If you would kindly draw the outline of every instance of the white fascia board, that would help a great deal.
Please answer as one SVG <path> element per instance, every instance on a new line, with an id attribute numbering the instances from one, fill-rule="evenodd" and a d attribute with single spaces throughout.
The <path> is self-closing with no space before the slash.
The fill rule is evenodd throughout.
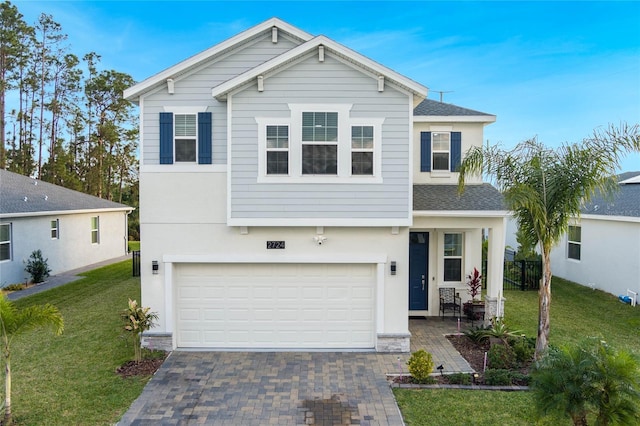
<path id="1" fill-rule="evenodd" d="M 436 211 L 414 211 L 413 214 L 414 217 L 449 217 L 486 218 L 507 217 L 511 216 L 509 211 L 487 211 L 475 210 L 467 211 L 459 210 L 461 211 L 449 210 L 438 210 Z"/>
<path id="2" fill-rule="evenodd" d="M 393 227 L 391 226 L 406 227 L 412 225 L 412 217 L 401 219 L 376 219 L 354 218 L 343 219 L 331 218 L 326 219 L 316 218 L 304 218 L 300 219 L 280 218 L 227 218 L 227 226 L 268 227 L 316 227 L 320 226 L 329 227 L 351 227 L 355 228 L 368 227 Z"/>
<path id="3" fill-rule="evenodd" d="M 313 36 L 277 18 L 272 18 L 236 35 L 175 65 L 160 72 L 131 87 L 124 90 L 124 98 L 132 101 L 136 98 L 156 85 L 161 84 L 165 84 L 166 79 L 178 74 L 235 46 L 241 44 L 255 36 L 275 26 L 283 30 L 304 41 L 311 40 Z"/>
<path id="4" fill-rule="evenodd" d="M 14 213 L 6 213 L 0 214 L 0 219 L 21 218 L 35 217 L 50 216 L 56 216 L 76 214 L 81 214 L 113 212 L 130 212 L 136 209 L 130 207 L 124 207 L 120 208 L 91 209 L 75 210 L 69 210 L 47 211 L 36 212 Z"/>
<path id="5" fill-rule="evenodd" d="M 492 123 L 496 121 L 496 115 L 471 115 L 469 116 L 414 116 L 414 122 L 426 123 L 429 122 L 471 122 Z"/>
<path id="6" fill-rule="evenodd" d="M 640 223 L 640 217 L 624 216 L 604 215 L 582 214 L 579 217 L 583 219 L 598 220 L 604 221 L 621 222 Z"/>
<path id="7" fill-rule="evenodd" d="M 318 36 L 280 55 L 217 86 L 212 89 L 212 96 L 219 100 L 224 100 L 228 94 L 232 92 L 239 87 L 256 78 L 261 75 L 295 60 L 321 45 L 339 55 L 350 60 L 353 63 L 363 68 L 371 70 L 378 75 L 384 75 L 385 78 L 407 89 L 414 94 L 421 98 L 425 98 L 428 92 L 428 88 L 383 66 L 348 48 L 324 36 Z"/>
<path id="8" fill-rule="evenodd" d="M 350 255 L 329 253 L 323 254 L 293 255 L 283 255 L 281 252 L 276 255 L 249 255 L 246 253 L 226 254 L 214 255 L 210 254 L 196 255 L 175 255 L 167 254 L 162 256 L 162 263 L 245 263 L 249 264 L 254 263 L 289 263 L 293 264 L 302 263 L 311 263 L 350 264 L 354 263 L 365 264 L 383 264 L 387 262 L 388 256 L 384 253 L 378 253 L 358 255 L 356 254 Z"/>

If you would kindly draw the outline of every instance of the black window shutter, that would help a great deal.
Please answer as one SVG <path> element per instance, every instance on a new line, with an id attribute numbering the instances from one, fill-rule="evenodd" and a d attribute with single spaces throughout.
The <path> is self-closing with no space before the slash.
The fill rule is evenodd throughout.
<path id="1" fill-rule="evenodd" d="M 450 164 L 451 170 L 449 171 L 455 172 L 459 171 L 461 160 L 461 132 L 451 132 L 451 160 Z"/>
<path id="2" fill-rule="evenodd" d="M 159 112 L 159 119 L 160 127 L 159 125 L 160 141 L 160 164 L 173 164 L 173 114 L 169 112 Z"/>
<path id="3" fill-rule="evenodd" d="M 212 164 L 212 112 L 200 112 L 198 115 L 198 164 Z"/>
<path id="4" fill-rule="evenodd" d="M 420 132 L 420 145 L 421 149 L 420 156 L 420 172 L 431 172 L 431 132 Z"/>

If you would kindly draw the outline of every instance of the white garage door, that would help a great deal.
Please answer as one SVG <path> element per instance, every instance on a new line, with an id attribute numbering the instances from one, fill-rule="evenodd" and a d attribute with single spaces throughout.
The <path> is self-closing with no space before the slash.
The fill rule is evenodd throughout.
<path id="1" fill-rule="evenodd" d="M 176 268 L 177 322 L 177 346 L 183 348 L 304 348 L 349 349 L 374 348 L 375 265 L 369 264 L 177 264 Z"/>

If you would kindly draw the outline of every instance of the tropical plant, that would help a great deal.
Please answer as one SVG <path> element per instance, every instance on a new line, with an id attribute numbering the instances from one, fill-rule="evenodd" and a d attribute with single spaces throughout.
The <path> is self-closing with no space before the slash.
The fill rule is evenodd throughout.
<path id="1" fill-rule="evenodd" d="M 150 308 L 138 306 L 137 300 L 128 299 L 128 308 L 123 311 L 121 315 L 125 326 L 123 328 L 128 336 L 131 336 L 134 346 L 134 359 L 136 362 L 140 362 L 142 358 L 141 343 L 141 337 L 143 332 L 149 330 L 154 326 L 158 316 L 155 312 L 150 312 Z"/>
<path id="2" fill-rule="evenodd" d="M 0 336 L 2 340 L 2 355 L 5 365 L 5 386 L 4 419 L 3 424 L 10 425 L 12 416 L 11 393 L 12 378 L 11 371 L 11 345 L 14 337 L 26 331 L 36 328 L 48 326 L 52 327 L 53 332 L 57 335 L 62 334 L 64 327 L 63 319 L 57 308 L 50 304 L 29 306 L 20 310 L 15 307 L 13 303 L 7 300 L 5 295 L 0 295 Z"/>
<path id="3" fill-rule="evenodd" d="M 596 339 L 587 339 L 576 345 L 563 347 L 557 350 L 549 350 L 548 354 L 536 363 L 531 375 L 532 379 L 531 384 L 538 411 L 543 415 L 559 413 L 569 417 L 575 425 L 586 425 L 588 413 L 596 414 L 596 425 L 621 425 L 640 424 L 640 364 L 630 353 L 622 351 L 618 352 L 604 342 Z"/>
<path id="4" fill-rule="evenodd" d="M 497 146 L 472 147 L 467 153 L 459 169 L 459 191 L 463 192 L 466 178 L 471 175 L 476 176 L 483 173 L 491 177 L 498 188 L 503 193 L 506 205 L 517 220 L 519 227 L 529 241 L 535 241 L 539 245 L 543 263 L 543 280 L 539 293 L 539 319 L 535 357 L 539 360 L 547 349 L 550 326 L 551 278 L 550 251 L 568 229 L 570 220 L 579 216 L 581 206 L 599 192 L 604 195 L 611 194 L 617 187 L 615 176 L 621 160 L 628 152 L 640 152 L 640 132 L 637 124 L 631 126 L 624 124 L 618 128 L 611 126 L 604 130 L 596 130 L 591 137 L 578 144 L 564 144 L 556 149 L 546 147 L 535 138 L 520 143 L 512 150 L 504 150 Z"/>
<path id="5" fill-rule="evenodd" d="M 466 284 L 468 288 L 468 293 L 471 297 L 472 301 L 476 301 L 477 296 L 481 293 L 482 289 L 482 276 L 478 270 L 474 266 L 473 272 L 466 276 Z"/>
<path id="6" fill-rule="evenodd" d="M 42 253 L 40 249 L 39 249 L 32 252 L 30 257 L 28 261 L 26 262 L 25 271 L 29 273 L 32 278 L 32 282 L 37 284 L 43 282 L 49 275 L 51 271 L 48 266 L 48 258 L 46 259 L 43 258 Z"/>
<path id="7" fill-rule="evenodd" d="M 415 381 L 419 383 L 428 383 L 433 380 L 430 375 L 433 371 L 434 365 L 431 354 L 423 349 L 421 349 L 413 353 L 407 363 L 409 371 Z"/>

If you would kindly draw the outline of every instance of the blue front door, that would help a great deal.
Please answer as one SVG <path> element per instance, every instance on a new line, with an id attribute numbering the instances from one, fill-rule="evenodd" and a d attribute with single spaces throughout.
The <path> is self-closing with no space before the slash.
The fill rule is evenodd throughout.
<path id="1" fill-rule="evenodd" d="M 426 232 L 410 232 L 409 262 L 409 310 L 427 310 L 428 302 L 427 294 L 428 280 L 428 250 L 429 234 Z"/>

